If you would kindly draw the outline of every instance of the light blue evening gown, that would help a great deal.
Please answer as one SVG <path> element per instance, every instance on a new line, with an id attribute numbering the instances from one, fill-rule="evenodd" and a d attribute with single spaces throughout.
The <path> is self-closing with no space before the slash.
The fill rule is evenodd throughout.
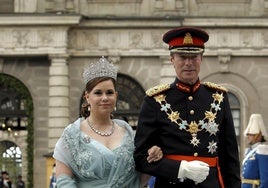
<path id="1" fill-rule="evenodd" d="M 71 178 L 66 175 L 61 175 L 57 180 L 57 188 L 140 188 L 140 174 L 135 171 L 135 165 L 133 157 L 134 147 L 133 138 L 134 140 L 134 134 L 132 128 L 124 121 L 117 119 L 112 120 L 120 126 L 125 127 L 126 131 L 120 146 L 112 150 L 109 149 L 99 142 L 91 138 L 80 130 L 80 125 L 83 118 L 79 118 L 73 123 L 66 127 L 62 135 L 56 144 L 53 157 L 70 167 L 74 174 L 74 178 Z"/>

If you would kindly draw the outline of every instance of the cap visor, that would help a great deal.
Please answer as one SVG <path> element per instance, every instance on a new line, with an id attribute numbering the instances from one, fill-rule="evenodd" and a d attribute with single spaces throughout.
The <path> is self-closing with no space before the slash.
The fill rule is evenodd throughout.
<path id="1" fill-rule="evenodd" d="M 170 52 L 178 53 L 187 54 L 199 54 L 204 52 L 204 49 L 202 48 L 187 48 L 183 47 L 185 48 L 176 48 L 170 49 Z"/>

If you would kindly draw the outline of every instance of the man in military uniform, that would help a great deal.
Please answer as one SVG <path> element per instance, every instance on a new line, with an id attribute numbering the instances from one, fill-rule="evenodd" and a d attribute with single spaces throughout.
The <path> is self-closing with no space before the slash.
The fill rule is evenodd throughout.
<path id="1" fill-rule="evenodd" d="M 136 149 L 134 155 L 137 170 L 151 175 L 156 177 L 155 188 L 241 188 L 240 171 L 240 166 L 238 154 L 238 150 L 232 117 L 227 94 L 227 89 L 218 85 L 209 82 L 200 84 L 199 73 L 204 50 L 204 44 L 209 38 L 208 34 L 202 29 L 190 27 L 184 27 L 171 30 L 164 34 L 163 41 L 169 45 L 171 63 L 174 67 L 176 73 L 176 77 L 173 83 L 156 86 L 146 91 L 146 95 L 141 110 L 135 140 L 135 145 Z M 149 164 L 146 159 L 148 155 L 147 150 L 153 145 L 160 146 L 165 156 L 159 161 Z"/>
<path id="2" fill-rule="evenodd" d="M 243 161 L 242 184 L 242 188 L 268 188 L 268 143 L 267 141 L 268 137 L 268 133 L 263 121 L 261 114 L 252 114 L 250 118 L 249 122 L 244 134 L 247 138 L 249 146 L 245 153 L 245 157 Z"/>

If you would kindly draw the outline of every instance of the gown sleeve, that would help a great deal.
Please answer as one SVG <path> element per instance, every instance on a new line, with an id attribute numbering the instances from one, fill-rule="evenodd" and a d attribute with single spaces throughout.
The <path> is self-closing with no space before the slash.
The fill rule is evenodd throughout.
<path id="1" fill-rule="evenodd" d="M 74 179 L 67 175 L 60 175 L 57 179 L 56 186 L 57 184 L 57 188 L 77 188 L 76 181 Z"/>
<path id="2" fill-rule="evenodd" d="M 69 167 L 72 171 L 71 165 L 72 157 L 71 152 L 68 146 L 65 141 L 66 136 L 67 138 L 68 133 L 71 128 L 71 125 L 68 125 L 63 132 L 61 136 L 55 146 L 53 157 L 57 160 L 63 163 Z M 60 174 L 56 181 L 57 188 L 77 188 L 76 180 L 68 175 L 66 174 Z"/>

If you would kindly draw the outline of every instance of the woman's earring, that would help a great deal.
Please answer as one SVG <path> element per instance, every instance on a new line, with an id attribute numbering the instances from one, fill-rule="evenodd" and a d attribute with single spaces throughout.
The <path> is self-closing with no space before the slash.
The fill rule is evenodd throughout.
<path id="1" fill-rule="evenodd" d="M 115 105 L 114 110 L 115 112 L 117 109 Z"/>
<path id="2" fill-rule="evenodd" d="M 90 106 L 88 106 L 88 110 L 90 113 Z"/>

